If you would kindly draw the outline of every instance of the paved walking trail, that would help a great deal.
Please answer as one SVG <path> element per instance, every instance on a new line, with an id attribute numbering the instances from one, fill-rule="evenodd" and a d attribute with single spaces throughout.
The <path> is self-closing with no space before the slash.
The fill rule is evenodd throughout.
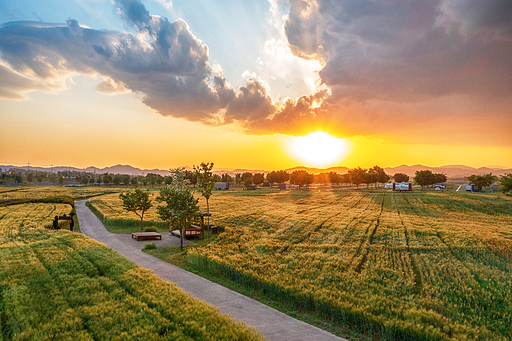
<path id="1" fill-rule="evenodd" d="M 160 278 L 173 282 L 182 289 L 201 300 L 218 307 L 221 313 L 228 314 L 234 318 L 258 329 L 265 338 L 276 341 L 324 341 L 331 340 L 346 341 L 346 340 L 291 317 L 261 303 L 159 259 L 141 251 L 145 242 L 138 242 L 129 235 L 121 235 L 108 232 L 102 223 L 90 210 L 84 203 L 88 200 L 76 201 L 76 209 L 82 233 L 96 240 L 105 244 L 142 267 L 153 270 Z M 164 234 L 162 240 L 153 241 L 159 246 L 170 245 L 179 245 L 179 239 L 175 237 Z"/>

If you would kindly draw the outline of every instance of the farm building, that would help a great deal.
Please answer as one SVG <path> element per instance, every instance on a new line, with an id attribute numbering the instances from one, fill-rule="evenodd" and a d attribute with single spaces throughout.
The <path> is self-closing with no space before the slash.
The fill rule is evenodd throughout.
<path id="1" fill-rule="evenodd" d="M 229 182 L 216 182 L 214 185 L 214 189 L 219 190 L 229 190 Z"/>

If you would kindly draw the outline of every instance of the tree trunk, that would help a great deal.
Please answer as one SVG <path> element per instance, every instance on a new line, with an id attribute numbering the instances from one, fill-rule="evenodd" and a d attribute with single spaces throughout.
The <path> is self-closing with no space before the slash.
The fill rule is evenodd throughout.
<path id="1" fill-rule="evenodd" d="M 208 212 L 207 219 L 207 238 L 209 242 L 210 227 L 209 222 L 209 203 L 208 198 L 206 199 L 207 205 L 207 214 Z"/>
<path id="2" fill-rule="evenodd" d="M 141 230 L 143 230 L 143 216 L 141 216 Z"/>

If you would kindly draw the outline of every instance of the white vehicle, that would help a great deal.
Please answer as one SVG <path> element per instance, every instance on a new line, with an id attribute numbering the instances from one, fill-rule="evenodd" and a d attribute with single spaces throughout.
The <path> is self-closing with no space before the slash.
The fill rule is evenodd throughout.
<path id="1" fill-rule="evenodd" d="M 412 183 L 407 182 L 403 182 L 401 183 L 393 183 L 393 191 L 397 191 L 401 192 L 408 191 L 412 191 Z"/>
<path id="2" fill-rule="evenodd" d="M 393 187 L 393 183 L 388 183 L 386 184 L 385 184 L 384 188 L 387 189 L 392 189 Z"/>

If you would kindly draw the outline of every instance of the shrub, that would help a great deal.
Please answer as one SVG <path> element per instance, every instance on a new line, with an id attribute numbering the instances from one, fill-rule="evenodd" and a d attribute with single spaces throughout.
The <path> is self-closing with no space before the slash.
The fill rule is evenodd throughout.
<path id="1" fill-rule="evenodd" d="M 151 226 L 146 227 L 144 228 L 144 232 L 157 232 L 157 227 Z"/>
<path id="2" fill-rule="evenodd" d="M 153 242 L 154 243 L 149 243 L 145 244 L 144 249 L 156 249 L 157 247 L 155 243 Z"/>

